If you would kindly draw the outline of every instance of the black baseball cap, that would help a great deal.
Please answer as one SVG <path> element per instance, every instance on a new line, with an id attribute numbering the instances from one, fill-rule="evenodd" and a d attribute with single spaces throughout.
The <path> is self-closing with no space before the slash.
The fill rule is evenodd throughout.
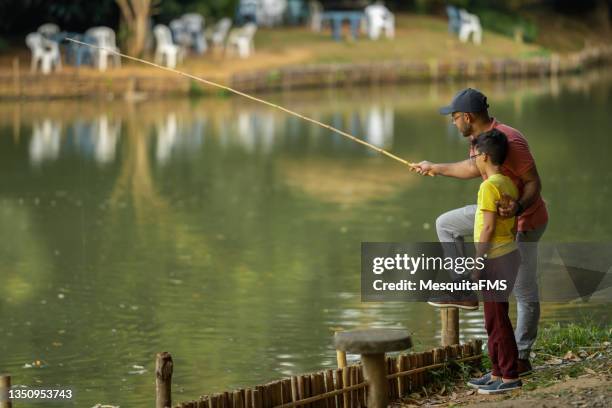
<path id="1" fill-rule="evenodd" d="M 472 113 L 485 111 L 489 106 L 487 103 L 487 98 L 484 94 L 477 90 L 472 88 L 467 88 L 462 90 L 456 94 L 450 104 L 450 105 L 439 108 L 439 114 L 446 115 L 456 112 Z"/>

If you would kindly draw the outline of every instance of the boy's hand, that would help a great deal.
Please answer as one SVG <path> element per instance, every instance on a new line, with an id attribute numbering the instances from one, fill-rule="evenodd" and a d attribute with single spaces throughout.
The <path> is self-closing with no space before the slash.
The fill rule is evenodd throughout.
<path id="1" fill-rule="evenodd" d="M 507 218 L 514 217 L 518 210 L 518 206 L 517 201 L 507 194 L 503 193 L 501 199 L 496 202 L 498 211 L 498 214 L 502 217 Z"/>

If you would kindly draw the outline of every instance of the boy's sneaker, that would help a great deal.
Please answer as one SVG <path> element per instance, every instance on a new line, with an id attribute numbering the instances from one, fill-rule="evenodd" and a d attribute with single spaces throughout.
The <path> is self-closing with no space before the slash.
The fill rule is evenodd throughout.
<path id="1" fill-rule="evenodd" d="M 478 388 L 478 393 L 487 395 L 498 394 L 509 392 L 514 390 L 521 389 L 522 385 L 522 381 L 520 379 L 510 382 L 503 382 L 502 380 L 498 380 L 491 384 Z"/>
<path id="2" fill-rule="evenodd" d="M 529 360 L 525 359 L 518 359 L 517 364 L 517 369 L 519 376 L 520 377 L 524 377 L 533 374 L 533 370 Z"/>
<path id="3" fill-rule="evenodd" d="M 492 379 L 492 373 L 490 372 L 485 374 L 482 376 L 483 377 L 470 379 L 467 383 L 468 386 L 477 389 L 491 384 L 497 381 Z"/>

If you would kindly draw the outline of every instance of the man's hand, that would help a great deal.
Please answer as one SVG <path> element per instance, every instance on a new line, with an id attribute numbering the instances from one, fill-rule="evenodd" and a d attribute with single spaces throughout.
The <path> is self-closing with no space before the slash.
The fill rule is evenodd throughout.
<path id="1" fill-rule="evenodd" d="M 436 174 L 434 163 L 432 163 L 428 161 L 420 161 L 422 162 L 410 164 L 410 170 L 413 171 L 417 172 L 418 174 L 423 175 L 435 176 L 437 173 Z"/>
<path id="2" fill-rule="evenodd" d="M 502 217 L 506 218 L 510 218 L 515 216 L 519 208 L 517 201 L 507 194 L 503 193 L 501 200 L 497 201 L 498 214 Z"/>

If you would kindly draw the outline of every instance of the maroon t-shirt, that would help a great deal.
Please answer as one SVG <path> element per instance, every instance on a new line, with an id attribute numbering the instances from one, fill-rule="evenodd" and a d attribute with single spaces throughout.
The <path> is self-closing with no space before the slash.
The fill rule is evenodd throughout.
<path id="1" fill-rule="evenodd" d="M 512 179 L 519 191 L 519 197 L 523 194 L 524 184 L 520 177 L 536 165 L 525 137 L 517 130 L 499 122 L 494 117 L 490 130 L 494 128 L 505 134 L 508 140 L 509 144 L 508 154 L 502 166 L 502 173 Z M 538 196 L 532 205 L 524 211 L 518 219 L 517 227 L 518 231 L 530 231 L 542 226 L 548 221 L 548 215 L 546 206 L 539 192 Z M 473 146 L 470 145 L 469 155 L 475 154 Z"/>

